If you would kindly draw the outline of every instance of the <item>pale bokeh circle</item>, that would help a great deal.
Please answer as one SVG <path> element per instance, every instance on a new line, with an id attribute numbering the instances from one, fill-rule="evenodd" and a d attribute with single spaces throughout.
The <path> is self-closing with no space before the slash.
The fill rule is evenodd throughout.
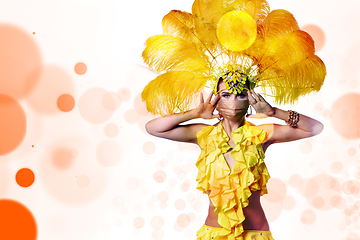
<path id="1" fill-rule="evenodd" d="M 157 199 L 161 202 L 166 202 L 169 198 L 169 194 L 167 192 L 163 191 L 159 193 L 157 197 Z"/>
<path id="2" fill-rule="evenodd" d="M 100 167 L 93 154 L 94 144 L 89 141 L 88 137 L 79 137 L 70 137 L 59 139 L 45 147 L 46 151 L 44 151 L 40 166 L 39 174 L 39 178 L 42 182 L 47 192 L 61 202 L 69 204 L 82 204 L 93 200 L 101 195 L 105 188 L 108 177 L 106 168 Z M 66 168 L 60 167 L 54 163 L 53 159 L 58 151 L 61 150 L 63 159 L 70 159 L 72 162 Z M 75 159 L 71 159 L 68 153 L 71 149 L 75 149 L 78 151 L 78 155 Z M 86 176 L 90 180 L 86 181 Z M 77 180 L 80 176 L 80 181 Z"/>
<path id="3" fill-rule="evenodd" d="M 164 172 L 165 171 L 159 170 L 155 172 L 153 176 L 154 180 L 158 183 L 163 183 L 166 179 L 166 173 Z"/>
<path id="4" fill-rule="evenodd" d="M 319 184 L 316 180 L 312 178 L 313 179 L 305 179 L 302 183 L 300 187 L 300 193 L 304 196 L 308 198 L 313 197 L 318 193 L 319 189 Z"/>
<path id="5" fill-rule="evenodd" d="M 175 201 L 175 208 L 178 210 L 184 210 L 186 206 L 186 202 L 182 199 L 179 199 Z"/>
<path id="6" fill-rule="evenodd" d="M 152 233 L 152 238 L 153 236 L 154 240 L 160 240 L 164 238 L 164 231 L 161 229 L 154 229 Z"/>
<path id="7" fill-rule="evenodd" d="M 72 159 L 74 159 L 78 157 L 79 153 L 79 151 L 77 149 L 73 148 L 68 151 L 68 156 Z"/>
<path id="8" fill-rule="evenodd" d="M 90 183 L 90 180 L 88 176 L 84 175 L 81 175 L 77 177 L 77 183 L 79 187 L 84 188 L 88 187 Z"/>
<path id="9" fill-rule="evenodd" d="M 154 229 L 161 229 L 164 225 L 164 219 L 160 216 L 155 216 L 151 219 L 150 224 Z"/>
<path id="10" fill-rule="evenodd" d="M 282 203 L 280 202 L 270 202 L 268 201 L 264 198 L 260 198 L 261 203 L 264 209 L 266 215 L 269 222 L 273 222 L 281 215 L 282 209 Z"/>
<path id="11" fill-rule="evenodd" d="M 331 109 L 333 113 L 333 117 L 331 118 L 331 122 L 332 126 L 337 133 L 343 137 L 349 139 L 360 139 L 360 93 L 348 93 L 339 97 L 332 105 Z"/>
<path id="12" fill-rule="evenodd" d="M 59 109 L 58 102 L 60 96 L 67 94 L 73 98 L 75 93 L 75 86 L 73 80 L 66 70 L 62 68 L 55 65 L 49 65 L 43 67 L 37 84 L 28 96 L 27 100 L 30 106 L 37 112 L 43 114 L 54 114 L 59 113 L 64 114 L 64 112 Z"/>
<path id="13" fill-rule="evenodd" d="M 320 209 L 324 207 L 325 203 L 325 201 L 322 197 L 318 196 L 314 198 L 312 202 L 312 204 L 315 208 Z"/>
<path id="14" fill-rule="evenodd" d="M 330 168 L 332 172 L 338 174 L 336 173 L 341 173 L 343 169 L 343 165 L 340 161 L 336 161 L 332 163 L 330 167 Z"/>
<path id="15" fill-rule="evenodd" d="M 315 223 L 315 222 L 317 218 L 316 214 L 313 210 L 309 209 L 304 211 L 303 212 L 301 215 L 300 222 L 304 224 L 310 225 L 314 223 Z"/>
<path id="16" fill-rule="evenodd" d="M 303 140 L 299 145 L 299 148 L 302 153 L 307 154 L 311 152 L 312 150 L 312 146 L 311 142 L 307 140 Z"/>
<path id="17" fill-rule="evenodd" d="M 331 205 L 338 209 L 344 209 L 346 206 L 346 201 L 343 197 L 336 195 L 332 197 L 330 201 Z"/>
<path id="18" fill-rule="evenodd" d="M 137 122 L 139 118 L 138 114 L 134 109 L 130 109 L 126 111 L 124 117 L 126 122 L 130 124 L 133 124 Z"/>
<path id="19" fill-rule="evenodd" d="M 296 201 L 295 198 L 289 195 L 285 196 L 285 197 L 282 202 L 282 205 L 284 209 L 290 211 L 288 210 L 292 210 L 294 209 L 296 205 Z"/>
<path id="20" fill-rule="evenodd" d="M 122 207 L 124 203 L 124 199 L 120 196 L 116 196 L 113 200 L 112 202 L 114 207 L 118 208 Z"/>
<path id="21" fill-rule="evenodd" d="M 128 208 L 124 206 L 125 207 L 121 207 L 120 210 L 120 214 L 123 215 L 127 215 L 129 213 L 129 209 Z"/>
<path id="22" fill-rule="evenodd" d="M 351 233 L 347 236 L 346 240 L 360 240 L 360 236 L 356 233 Z"/>
<path id="23" fill-rule="evenodd" d="M 302 181 L 302 177 L 301 176 L 297 174 L 293 174 L 289 179 L 289 182 L 290 186 L 295 187 L 293 188 L 297 188 L 301 185 Z"/>
<path id="24" fill-rule="evenodd" d="M 120 106 L 121 105 L 121 101 L 119 99 L 117 95 L 117 93 L 113 92 L 106 92 L 102 97 L 102 102 L 101 100 L 102 105 L 105 109 L 109 111 L 113 111 L 117 110 Z"/>
<path id="25" fill-rule="evenodd" d="M 263 197 L 265 197 L 267 201 L 272 202 L 280 202 L 285 198 L 287 191 L 285 183 L 281 180 L 276 178 L 271 178 L 273 179 L 270 179 L 267 185 L 268 190 L 269 194 L 267 194 Z"/>
<path id="26" fill-rule="evenodd" d="M 176 221 L 179 226 L 184 228 L 188 226 L 189 226 L 189 225 L 191 221 L 190 217 L 186 214 L 180 214 L 177 218 L 177 220 Z"/>
<path id="27" fill-rule="evenodd" d="M 145 102 L 142 101 L 141 94 L 139 94 L 135 97 L 134 102 L 134 108 L 137 113 L 142 116 L 151 116 L 150 112 L 149 114 L 146 108 Z"/>
<path id="28" fill-rule="evenodd" d="M 153 154 L 154 153 L 156 149 L 156 145 L 152 142 L 150 141 L 148 141 L 143 144 L 143 148 L 142 148 L 144 152 L 145 153 L 149 155 Z"/>
<path id="29" fill-rule="evenodd" d="M 355 156 L 357 152 L 355 148 L 349 148 L 348 151 L 348 155 L 351 156 Z M 360 124 L 360 121 L 359 122 Z"/>
<path id="30" fill-rule="evenodd" d="M 131 93 L 130 89 L 126 88 L 120 88 L 117 93 L 117 95 L 121 102 L 122 101 L 124 102 L 127 101 L 131 98 Z"/>
<path id="31" fill-rule="evenodd" d="M 101 142 L 97 145 L 96 152 L 96 157 L 99 163 L 107 167 L 111 167 L 115 166 L 121 161 L 122 157 L 122 150 L 120 145 L 116 141 L 112 140 L 105 140 Z"/>
<path id="32" fill-rule="evenodd" d="M 79 100 L 79 110 L 82 117 L 87 121 L 94 124 L 100 124 L 105 122 L 111 118 L 113 114 L 113 111 L 110 111 L 106 109 L 103 105 L 103 100 L 104 96 L 108 93 L 105 89 L 99 88 L 91 88 L 83 93 Z"/>
<path id="33" fill-rule="evenodd" d="M 119 132 L 119 127 L 114 123 L 109 123 L 105 125 L 104 129 L 104 133 L 107 137 L 112 138 L 116 138 L 114 137 L 118 136 Z"/>
<path id="34" fill-rule="evenodd" d="M 159 206 L 161 209 L 166 209 L 167 207 L 167 203 L 165 202 L 161 202 L 160 201 Z"/>
<path id="35" fill-rule="evenodd" d="M 121 219 L 117 219 L 115 220 L 115 224 L 117 227 L 121 227 L 123 225 L 123 221 Z"/>
<path id="36" fill-rule="evenodd" d="M 141 217 L 137 217 L 133 220 L 133 224 L 135 228 L 139 229 L 143 228 L 145 224 L 145 220 Z"/>

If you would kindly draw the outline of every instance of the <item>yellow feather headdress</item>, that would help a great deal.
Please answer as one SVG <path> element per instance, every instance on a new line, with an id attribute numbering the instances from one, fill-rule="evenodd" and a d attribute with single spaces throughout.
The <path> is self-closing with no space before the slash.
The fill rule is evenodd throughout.
<path id="1" fill-rule="evenodd" d="M 283 10 L 275 10 L 270 12 L 269 6 L 266 0 L 195 0 L 192 7 L 192 13 L 175 10 L 170 11 L 162 20 L 163 34 L 151 37 L 146 41 L 144 50 L 142 54 L 144 61 L 150 68 L 161 74 L 147 85 L 142 92 L 142 98 L 146 103 L 147 110 L 154 114 L 166 115 L 188 110 L 190 104 L 204 87 L 210 85 L 214 90 L 220 78 L 226 81 L 227 89 L 238 95 L 244 87 L 245 81 L 250 81 L 250 88 L 257 86 L 261 87 L 263 92 L 270 92 L 274 97 L 275 102 L 279 104 L 296 102 L 300 97 L 314 91 L 319 91 L 324 81 L 326 73 L 325 65 L 319 57 L 315 55 L 314 41 L 309 34 L 299 29 L 298 23 L 290 12 Z"/>

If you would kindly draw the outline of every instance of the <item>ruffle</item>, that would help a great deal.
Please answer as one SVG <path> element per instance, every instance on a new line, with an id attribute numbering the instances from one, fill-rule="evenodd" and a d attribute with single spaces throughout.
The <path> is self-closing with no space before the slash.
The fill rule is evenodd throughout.
<path id="1" fill-rule="evenodd" d="M 210 198 L 215 208 L 214 212 L 218 215 L 218 223 L 223 227 L 219 236 L 226 236 L 230 240 L 236 240 L 243 239 L 242 233 L 244 232 L 242 223 L 245 219 L 243 212 L 243 208 L 248 206 L 249 202 L 248 198 L 252 195 L 251 191 L 260 190 L 262 195 L 267 193 L 266 184 L 270 178 L 269 174 L 264 161 L 265 156 L 261 144 L 267 137 L 267 133 L 250 122 L 245 121 L 244 125 L 235 130 L 231 133 L 232 139 L 236 145 L 233 150 L 228 144 L 229 138 L 222 126 L 222 121 L 216 126 L 209 126 L 203 127 L 201 131 L 197 133 L 198 143 L 202 150 L 200 155 L 196 163 L 198 170 L 198 174 L 196 179 L 198 183 L 197 188 L 205 194 L 207 190 L 211 190 Z M 232 149 L 231 155 L 236 161 L 231 170 L 222 154 Z"/>

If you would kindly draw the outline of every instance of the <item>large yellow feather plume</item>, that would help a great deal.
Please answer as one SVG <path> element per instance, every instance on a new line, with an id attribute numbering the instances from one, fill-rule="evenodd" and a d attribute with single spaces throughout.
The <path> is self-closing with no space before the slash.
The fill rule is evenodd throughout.
<path id="1" fill-rule="evenodd" d="M 181 38 L 168 35 L 157 35 L 149 38 L 145 43 L 146 47 L 142 55 L 145 63 L 151 68 L 159 72 L 172 71 L 195 70 L 208 71 L 209 68 L 207 59 L 203 52 L 199 51 L 195 44 L 188 42 Z"/>
<path id="2" fill-rule="evenodd" d="M 142 97 L 146 104 L 148 111 L 157 114 L 164 115 L 187 110 L 190 104 L 202 89 L 208 84 L 216 85 L 219 71 L 230 64 L 236 66 L 250 76 L 263 91 L 274 96 L 277 103 L 294 103 L 300 97 L 312 92 L 320 90 L 326 74 L 325 66 L 319 57 L 315 55 L 314 42 L 309 34 L 299 29 L 298 23 L 292 14 L 285 10 L 276 10 L 269 12 L 269 6 L 266 0 L 195 0 L 192 7 L 192 13 L 173 10 L 163 17 L 162 23 L 164 34 L 151 37 L 146 41 L 142 56 L 147 65 L 161 74 L 147 85 L 142 93 Z M 232 34 L 231 28 L 242 34 Z M 245 36 L 249 41 L 241 37 Z"/>
<path id="3" fill-rule="evenodd" d="M 185 41 L 192 42 L 196 43 L 197 39 L 194 34 L 195 30 L 194 19 L 192 14 L 187 12 L 184 12 L 176 10 L 173 10 L 163 17 L 162 22 L 163 31 L 165 35 L 170 35 L 184 39 Z"/>
<path id="4" fill-rule="evenodd" d="M 172 72 L 167 72 L 159 76 L 150 82 L 144 89 L 142 93 L 142 98 L 146 103 L 147 110 L 152 113 L 162 115 L 172 114 L 178 111 L 185 111 L 187 106 L 189 106 L 194 100 L 197 95 L 193 93 L 200 92 L 204 87 L 206 83 L 209 79 L 203 76 L 200 72 L 184 71 L 176 71 Z"/>

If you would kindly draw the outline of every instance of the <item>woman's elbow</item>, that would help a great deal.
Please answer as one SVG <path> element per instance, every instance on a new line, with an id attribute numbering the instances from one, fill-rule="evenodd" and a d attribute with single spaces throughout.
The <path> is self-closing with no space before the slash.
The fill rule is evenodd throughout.
<path id="1" fill-rule="evenodd" d="M 145 129 L 149 134 L 154 136 L 155 133 L 152 127 L 151 128 L 151 124 L 150 121 L 145 124 Z"/>
<path id="2" fill-rule="evenodd" d="M 320 122 L 319 122 L 313 127 L 312 132 L 314 136 L 319 134 L 323 131 L 324 125 Z"/>

